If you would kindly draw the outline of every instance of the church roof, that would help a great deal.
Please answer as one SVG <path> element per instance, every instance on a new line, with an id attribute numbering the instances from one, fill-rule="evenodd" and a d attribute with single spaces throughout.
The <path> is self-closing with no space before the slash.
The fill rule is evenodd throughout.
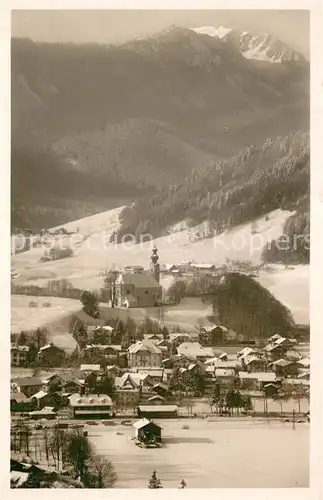
<path id="1" fill-rule="evenodd" d="M 122 280 L 125 285 L 133 285 L 138 288 L 141 287 L 146 288 L 153 287 L 151 288 L 161 287 L 161 286 L 156 280 L 152 274 L 147 272 L 147 273 L 134 274 L 132 273 L 126 273 L 122 274 Z"/>

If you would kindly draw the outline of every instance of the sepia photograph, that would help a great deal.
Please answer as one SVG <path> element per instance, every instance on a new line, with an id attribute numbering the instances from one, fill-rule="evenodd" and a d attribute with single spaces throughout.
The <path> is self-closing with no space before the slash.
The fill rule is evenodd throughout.
<path id="1" fill-rule="evenodd" d="M 152 489 L 241 488 L 310 488 L 310 399 L 311 371 L 310 338 L 310 10 L 107 10 L 11 10 L 11 227 L 11 277 L 10 388 L 10 488 Z"/>

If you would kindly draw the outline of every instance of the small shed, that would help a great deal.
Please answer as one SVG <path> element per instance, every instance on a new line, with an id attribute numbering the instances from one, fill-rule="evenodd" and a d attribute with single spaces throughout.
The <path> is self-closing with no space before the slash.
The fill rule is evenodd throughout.
<path id="1" fill-rule="evenodd" d="M 135 431 L 135 436 L 139 441 L 146 442 L 161 442 L 161 432 L 162 428 L 158 425 L 152 421 L 144 418 L 133 424 Z"/>

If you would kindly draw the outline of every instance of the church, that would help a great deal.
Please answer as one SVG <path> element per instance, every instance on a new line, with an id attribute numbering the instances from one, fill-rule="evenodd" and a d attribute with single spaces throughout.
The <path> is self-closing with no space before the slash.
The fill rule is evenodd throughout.
<path id="1" fill-rule="evenodd" d="M 158 262 L 159 259 L 156 246 L 155 248 L 154 246 L 151 258 L 150 269 L 149 271 L 143 271 L 139 269 L 135 269 L 131 272 L 124 272 L 117 278 L 116 285 L 116 307 L 153 307 L 158 305 L 162 299 L 162 287 L 159 282 L 160 278 L 160 266 Z"/>

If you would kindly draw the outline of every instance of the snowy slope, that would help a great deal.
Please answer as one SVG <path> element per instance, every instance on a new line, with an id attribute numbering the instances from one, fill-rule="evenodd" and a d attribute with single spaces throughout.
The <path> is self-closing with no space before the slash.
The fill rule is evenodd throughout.
<path id="1" fill-rule="evenodd" d="M 14 282 L 21 283 L 33 283 L 43 286 L 50 279 L 68 279 L 77 287 L 89 289 L 100 289 L 103 281 L 101 270 L 115 266 L 121 268 L 126 265 L 139 265 L 148 268 L 152 247 L 155 243 L 158 249 L 161 264 L 179 263 L 190 260 L 201 263 L 214 263 L 222 265 L 227 259 L 249 260 L 259 264 L 263 246 L 269 241 L 282 235 L 283 225 L 292 212 L 277 210 L 268 215 L 270 219 L 262 218 L 257 221 L 257 234 L 251 234 L 251 224 L 246 224 L 225 232 L 215 237 L 192 242 L 192 232 L 182 223 L 183 229 L 155 240 L 138 244 L 128 243 L 114 244 L 109 242 L 111 234 L 119 226 L 118 218 L 121 208 L 78 220 L 65 226 L 71 230 L 79 229 L 80 242 L 75 247 L 73 257 L 50 262 L 39 262 L 44 250 L 37 248 L 12 257 L 12 266 L 20 276 Z M 291 308 L 292 312 L 303 318 L 308 317 L 308 292 L 309 266 L 302 266 L 301 275 L 297 270 L 300 266 L 293 270 L 287 270 L 280 268 L 269 276 L 261 276 L 262 283 L 280 300 Z M 169 286 L 170 279 L 161 284 Z"/>

